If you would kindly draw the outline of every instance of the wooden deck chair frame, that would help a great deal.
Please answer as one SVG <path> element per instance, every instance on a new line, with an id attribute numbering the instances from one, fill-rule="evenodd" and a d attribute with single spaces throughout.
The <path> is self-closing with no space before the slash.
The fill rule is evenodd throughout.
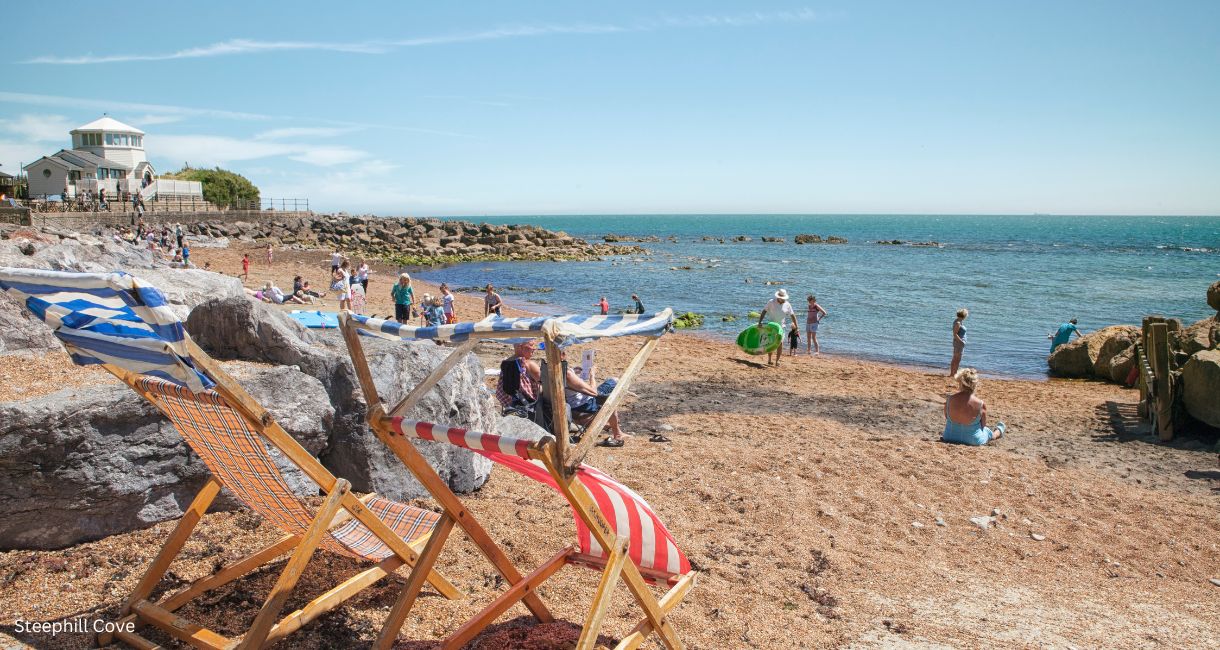
<path id="1" fill-rule="evenodd" d="M 432 567 L 455 521 L 444 514 L 430 533 L 409 544 L 364 505 L 375 495 L 358 498 L 351 493 L 349 481 L 336 477 L 282 428 L 263 407 L 188 337 L 186 343 L 196 367 L 216 383 L 214 390 L 258 433 L 318 484 L 325 496 L 305 535 L 289 535 L 155 602 L 149 598 L 223 486 L 213 475 L 198 492 L 147 571 L 121 608 L 116 633 L 98 635 L 98 644 L 104 646 L 117 639 L 137 649 L 161 647 L 137 633 L 141 627 L 148 624 L 199 649 L 266 648 L 333 609 L 406 564 L 412 567 L 399 602 L 412 602 L 427 582 L 448 599 L 462 598 L 461 592 Z M 303 607 L 279 619 L 279 614 L 326 532 L 355 517 L 392 551 L 391 555 L 311 600 Z M 177 616 L 175 611 L 208 592 L 247 575 L 286 554 L 291 555 L 249 629 L 240 638 L 229 638 Z M 138 384 L 142 376 L 106 363 L 103 367 L 164 412 L 164 407 Z M 383 625 L 395 634 L 403 622 L 394 610 Z M 134 624 L 134 631 L 123 631 L 127 623 Z"/>
<path id="2" fill-rule="evenodd" d="M 646 616 L 616 645 L 616 650 L 638 648 L 654 631 L 670 650 L 684 647 L 668 617 L 694 585 L 696 570 L 679 576 L 642 570 L 628 559 L 628 540 L 618 536 L 584 485 L 574 478 L 574 472 L 658 344 L 658 337 L 648 337 L 622 374 L 616 386 L 576 446 L 569 446 L 567 417 L 563 408 L 553 408 L 554 435 L 531 445 L 530 457 L 543 463 L 574 512 L 588 528 L 593 539 L 610 554 L 605 558 L 582 555 L 575 546 L 563 549 L 527 575 L 522 575 L 472 514 L 409 440 L 393 432 L 390 420 L 411 410 L 439 381 L 470 353 L 479 340 L 522 338 L 522 331 L 476 332 L 452 349 L 448 357 L 387 411 L 381 401 L 365 355 L 358 324 L 346 310 L 339 315 L 340 327 L 367 404 L 367 423 L 381 441 L 387 445 L 438 502 L 446 514 L 475 543 L 508 584 L 508 589 L 442 641 L 442 648 L 461 648 L 517 602 L 522 602 L 541 623 L 555 620 L 536 592 L 543 583 L 565 565 L 572 564 L 601 570 L 602 576 L 584 622 L 577 649 L 593 649 L 616 586 L 622 580 Z M 559 342 L 553 328 L 542 328 L 548 363 L 553 369 L 561 367 Z M 394 608 L 391 619 L 404 620 L 411 603 L 406 591 Z M 562 373 L 549 373 L 549 395 L 564 395 Z M 390 648 L 398 632 L 385 627 L 376 648 Z M 669 590 L 658 600 L 648 586 L 650 581 L 666 584 Z"/>

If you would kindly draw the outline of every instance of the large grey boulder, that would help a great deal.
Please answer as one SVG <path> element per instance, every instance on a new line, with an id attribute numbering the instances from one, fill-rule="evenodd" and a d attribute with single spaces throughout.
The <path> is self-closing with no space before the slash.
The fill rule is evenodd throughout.
<path id="1" fill-rule="evenodd" d="M 248 301 L 242 283 L 238 278 L 208 271 L 193 269 L 160 268 L 129 271 L 135 277 L 161 290 L 179 318 L 185 319 L 193 307 L 210 300 L 220 298 L 235 298 Z"/>
<path id="2" fill-rule="evenodd" d="M 1193 417 L 1214 427 L 1220 428 L 1220 350 L 1206 350 L 1194 353 L 1183 368 L 1181 378 L 1183 389 L 1183 402 L 1188 413 Z"/>
<path id="3" fill-rule="evenodd" d="M 21 305 L 6 294 L 0 292 L 0 355 L 18 352 L 33 352 L 59 348 L 59 344 L 52 332 L 44 323 L 30 315 Z"/>
<path id="4" fill-rule="evenodd" d="M 1048 364 L 1051 374 L 1059 377 L 1082 378 L 1094 378 L 1110 381 L 1123 381 L 1135 358 L 1125 351 L 1132 348 L 1139 335 L 1139 327 L 1117 325 L 1103 328 L 1080 337 L 1058 347 L 1048 358 Z M 1122 379 L 1116 380 L 1112 377 L 1122 374 Z"/>
<path id="5" fill-rule="evenodd" d="M 0 495 L 0 551 L 21 548 L 57 548 L 149 526 L 181 515 L 208 475 L 207 469 L 174 428 L 155 408 L 116 380 L 111 384 L 79 389 L 68 389 L 27 401 L 0 403 L 0 483 L 7 487 Z M 291 368 L 246 368 L 241 377 L 242 384 L 296 438 L 315 455 L 324 451 L 327 443 L 327 425 L 334 413 L 319 382 Z M 303 496 L 317 494 L 317 486 L 290 464 L 280 461 L 286 482 Z M 227 497 L 212 507 L 233 507 L 233 502 Z"/>
<path id="6" fill-rule="evenodd" d="M 193 309 L 185 325 L 198 344 L 214 356 L 295 366 L 322 382 L 335 410 L 329 451 L 320 459 L 331 471 L 350 480 L 356 491 L 373 491 L 393 499 L 404 500 L 423 496 L 425 491 L 396 457 L 379 441 L 366 424 L 367 408 L 349 357 L 338 331 L 309 331 L 287 315 L 260 302 L 229 298 L 209 301 Z M 492 432 L 499 412 L 483 381 L 483 369 L 473 355 L 451 371 L 407 417 Z M 393 405 L 445 358 L 449 350 L 428 342 L 405 343 L 361 336 L 373 377 L 384 403 Z M 467 493 L 481 486 L 490 474 L 490 462 L 476 454 L 450 445 L 416 441 L 416 445 L 453 490 Z"/>

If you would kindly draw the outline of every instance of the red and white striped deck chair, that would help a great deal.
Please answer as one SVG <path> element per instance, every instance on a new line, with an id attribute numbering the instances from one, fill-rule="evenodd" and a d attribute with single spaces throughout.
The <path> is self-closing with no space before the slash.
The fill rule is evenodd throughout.
<path id="1" fill-rule="evenodd" d="M 29 312 L 50 326 L 77 364 L 101 365 L 163 412 L 203 460 L 212 474 L 193 500 L 140 582 L 121 608 L 119 632 L 98 636 L 99 645 L 108 645 L 114 637 L 140 649 L 158 647 L 127 626 L 151 625 L 197 648 L 260 648 L 275 642 L 336 607 L 405 564 L 414 566 L 403 589 L 414 597 L 426 581 L 447 598 L 460 598 L 460 592 L 433 569 L 431 547 L 439 547 L 454 523 L 450 517 L 369 495 L 360 499 L 351 493 L 348 481 L 336 477 L 273 420 L 271 415 L 189 338 L 160 291 L 125 273 L 80 273 L 0 268 L 0 290 L 21 302 Z M 286 533 L 283 538 L 155 602 L 149 599 L 222 487 L 228 487 L 240 500 Z M 174 612 L 196 598 L 250 573 L 286 554 L 290 557 L 250 628 L 234 640 L 185 620 Z M 277 622 L 278 615 L 317 548 L 375 563 Z M 269 446 L 303 471 L 325 494 L 320 507 L 311 507 L 290 490 L 269 452 Z M 384 625 L 395 634 L 401 627 L 401 619 L 389 618 Z"/>
<path id="2" fill-rule="evenodd" d="M 563 409 L 557 409 L 556 436 L 530 441 L 410 420 L 402 417 L 448 372 L 469 353 L 478 339 L 544 338 L 550 360 L 558 367 L 558 346 L 565 324 L 543 319 L 494 319 L 442 328 L 409 328 L 345 313 L 340 314 L 340 325 L 367 403 L 369 426 L 438 501 L 445 514 L 459 525 L 506 580 L 509 588 L 442 641 L 443 648 L 460 648 L 520 601 L 543 623 L 554 619 L 537 594 L 538 587 L 565 565 L 571 564 L 600 570 L 601 578 L 587 614 L 577 648 L 594 648 L 615 587 L 623 580 L 645 616 L 617 645 L 616 649 L 637 648 L 655 631 L 669 649 L 684 647 L 667 617 L 693 587 L 696 573 L 658 516 L 641 496 L 601 471 L 580 462 L 590 440 L 605 422 L 651 353 L 670 318 L 670 313 L 620 321 L 635 331 L 616 330 L 614 320 L 602 319 L 594 327 L 582 322 L 566 329 L 570 336 L 586 340 L 602 335 L 638 334 L 649 338 L 619 378 L 618 385 L 586 432 L 583 444 L 569 448 Z M 550 486 L 565 498 L 575 517 L 577 544 L 563 549 L 527 575 L 521 575 L 471 513 L 419 453 L 411 439 L 444 442 L 472 450 L 513 471 Z M 372 380 L 360 335 L 361 331 L 400 338 L 448 339 L 460 343 L 441 364 L 387 411 Z M 391 619 L 404 619 L 411 605 L 405 593 L 391 614 Z M 376 647 L 389 648 L 395 639 L 385 627 Z M 649 585 L 667 588 L 658 600 Z M 561 395 L 558 384 L 549 388 Z"/>

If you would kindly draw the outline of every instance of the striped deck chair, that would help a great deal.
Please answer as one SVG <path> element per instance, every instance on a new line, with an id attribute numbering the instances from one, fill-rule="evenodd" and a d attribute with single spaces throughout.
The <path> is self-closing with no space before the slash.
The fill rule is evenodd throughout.
<path id="1" fill-rule="evenodd" d="M 669 326 L 673 314 L 668 310 L 654 315 L 578 316 L 521 319 L 492 317 L 479 322 L 417 328 L 342 312 L 340 326 L 367 403 L 369 426 L 435 498 L 445 513 L 458 524 L 508 582 L 508 589 L 447 637 L 441 647 L 457 649 L 472 639 L 516 603 L 521 601 L 542 623 L 554 620 L 536 592 L 539 586 L 567 564 L 600 570 L 601 578 L 587 613 L 577 648 L 593 649 L 617 584 L 623 580 L 645 616 L 617 645 L 617 649 L 637 648 L 655 631 L 668 649 L 684 647 L 667 617 L 693 588 L 696 573 L 656 513 L 638 494 L 604 473 L 580 461 Z M 576 447 L 568 447 L 567 420 L 562 409 L 555 409 L 554 436 L 534 442 L 405 419 L 404 415 L 482 339 L 516 340 L 543 338 L 551 367 L 561 367 L 559 347 L 607 336 L 642 335 L 647 339 L 620 377 L 616 386 Z M 563 549 L 527 575 L 521 575 L 479 523 L 416 449 L 411 439 L 445 442 L 468 449 L 559 492 L 569 504 L 577 524 L 577 545 Z M 386 410 L 372 380 L 361 339 L 362 332 L 390 338 L 452 341 L 458 344 L 448 357 L 396 404 Z M 562 376 L 552 372 L 547 389 L 552 395 L 563 395 Z M 411 604 L 400 597 L 393 614 L 404 617 Z M 395 641 L 386 628 L 376 647 L 387 648 Z M 658 600 L 650 585 L 668 588 Z"/>
<path id="2" fill-rule="evenodd" d="M 416 595 L 426 582 L 447 598 L 458 598 L 462 594 L 432 567 L 439 547 L 454 524 L 450 517 L 371 495 L 357 499 L 346 480 L 334 476 L 276 423 L 270 415 L 190 339 L 159 291 L 124 273 L 88 274 L 0 268 L 0 287 L 52 327 L 77 364 L 100 364 L 164 413 L 212 473 L 119 613 L 121 624 L 151 625 L 194 646 L 205 648 L 258 648 L 270 645 L 334 608 L 405 564 L 413 566 L 404 590 Z M 223 486 L 230 489 L 240 500 L 286 534 L 281 539 L 155 602 L 148 599 Z M 178 617 L 175 611 L 202 595 L 239 578 L 288 553 L 290 557 L 250 628 L 239 638 L 231 639 Z M 376 563 L 277 621 L 287 599 L 316 549 Z M 312 507 L 291 491 L 269 452 L 271 448 L 299 467 L 325 494 L 320 507 Z M 156 646 L 136 632 L 119 631 L 112 636 L 140 649 Z M 403 621 L 390 618 L 385 623 L 396 634 Z M 112 642 L 111 634 L 98 637 L 101 646 Z"/>

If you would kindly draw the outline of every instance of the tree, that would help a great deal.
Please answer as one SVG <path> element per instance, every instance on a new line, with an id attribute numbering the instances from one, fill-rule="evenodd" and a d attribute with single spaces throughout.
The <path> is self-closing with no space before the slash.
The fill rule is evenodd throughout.
<path id="1" fill-rule="evenodd" d="M 203 199 L 215 205 L 225 207 L 234 206 L 240 204 L 248 206 L 252 204 L 257 205 L 260 199 L 259 190 L 244 176 L 218 167 L 214 169 L 198 169 L 187 166 L 177 172 L 161 175 L 162 178 L 202 182 Z"/>

